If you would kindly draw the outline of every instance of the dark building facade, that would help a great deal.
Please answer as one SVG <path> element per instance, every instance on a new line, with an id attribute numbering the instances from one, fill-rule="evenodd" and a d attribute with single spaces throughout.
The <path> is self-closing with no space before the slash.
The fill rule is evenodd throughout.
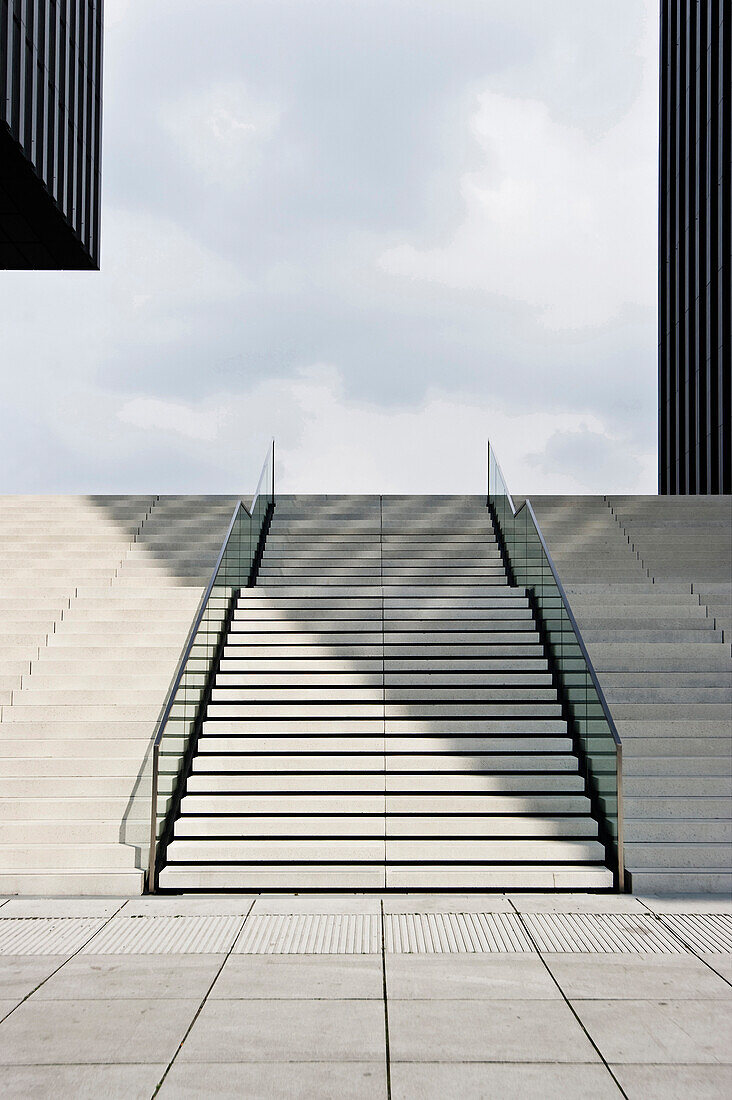
<path id="1" fill-rule="evenodd" d="M 103 0 L 0 0 L 0 269 L 96 269 L 99 265 L 101 142 L 102 39 Z"/>
<path id="2" fill-rule="evenodd" d="M 732 246 L 730 234 L 730 114 L 731 105 L 730 0 L 661 0 L 660 88 L 659 343 L 659 492 L 675 494 L 728 493 L 732 491 L 732 420 L 730 386 L 732 371 L 730 272 Z"/>

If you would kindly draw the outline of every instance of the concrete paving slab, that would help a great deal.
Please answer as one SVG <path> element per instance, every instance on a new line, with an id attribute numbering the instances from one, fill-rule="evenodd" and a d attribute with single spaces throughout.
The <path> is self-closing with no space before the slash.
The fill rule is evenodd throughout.
<path id="1" fill-rule="evenodd" d="M 231 955 L 227 960 L 211 993 L 213 999 L 301 999 L 305 1000 L 326 999 L 381 999 L 383 995 L 383 971 L 381 955 L 322 955 Z"/>
<path id="2" fill-rule="evenodd" d="M 448 1097 L 459 1097 L 463 1100 L 484 1100 L 495 1097 L 504 1100 L 585 1100 L 591 1096 L 595 1100 L 616 1100 L 623 1095 L 607 1069 L 603 1065 L 503 1064 L 438 1064 L 429 1062 L 412 1064 L 394 1063 L 391 1067 L 391 1100 L 444 1100 Z"/>
<path id="3" fill-rule="evenodd" d="M 150 895 L 129 899 L 120 915 L 129 916 L 176 916 L 247 915 L 257 895 L 228 895 L 200 896 L 196 895 L 180 896 Z"/>
<path id="4" fill-rule="evenodd" d="M 732 914 L 732 899 L 722 895 L 706 895 L 702 896 L 686 895 L 675 897 L 667 897 L 644 895 L 638 895 L 637 900 L 653 912 L 658 914 L 671 913 L 679 913 L 686 914 L 697 913 Z"/>
<path id="5" fill-rule="evenodd" d="M 380 914 L 380 899 L 371 895 L 346 894 L 344 895 L 317 895 L 261 896 L 255 901 L 252 915 L 276 914 Z"/>
<path id="6" fill-rule="evenodd" d="M 208 954 L 204 955 L 109 955 L 95 956 L 79 955 L 70 960 L 38 990 L 34 997 L 40 1000 L 106 1000 L 116 998 L 127 1000 L 152 1000 L 185 999 L 202 1001 L 224 960 L 224 955 Z"/>
<path id="7" fill-rule="evenodd" d="M 122 907 L 128 899 L 123 898 L 65 897 L 16 897 L 11 899 L 0 910 L 0 918 L 13 917 L 101 917 L 110 916 Z"/>
<path id="8" fill-rule="evenodd" d="M 0 1074 L 3 1084 L 3 1097 L 7 1100 L 46 1100 L 50 1097 L 72 1097 L 76 1100 L 97 1100 L 102 1096 L 107 1100 L 149 1100 L 166 1069 L 166 1064 L 148 1065 L 96 1065 L 12 1066 L 0 1065 Z"/>
<path id="9" fill-rule="evenodd" d="M 379 1061 L 384 1056 L 385 1044 L 383 1004 L 377 1001 L 337 1000 L 308 1001 L 296 1000 L 220 1000 L 209 998 L 195 1022 L 179 1056 L 183 1062 L 220 1061 L 262 1062 L 293 1061 L 348 1062 Z"/>
<path id="10" fill-rule="evenodd" d="M 732 1002 L 703 1000 L 669 1001 L 635 1000 L 578 1000 L 571 1002 L 585 1028 L 609 1063 L 660 1063 L 677 1064 L 732 1063 Z"/>
<path id="11" fill-rule="evenodd" d="M 443 912 L 475 912 L 484 913 L 513 912 L 513 908 L 508 898 L 500 894 L 419 894 L 385 895 L 383 899 L 384 914 Z"/>
<path id="12" fill-rule="evenodd" d="M 226 954 L 234 943 L 242 927 L 244 918 L 240 915 L 206 916 L 185 916 L 175 917 L 166 915 L 157 917 L 116 917 L 109 921 L 83 950 L 88 955 L 146 954 L 150 955 L 175 954 Z"/>
<path id="13" fill-rule="evenodd" d="M 214 1096 L 219 1100 L 236 1100 L 262 1098 L 269 1100 L 332 1100 L 387 1100 L 385 1063 L 273 1063 L 269 1064 L 235 1063 L 187 1063 L 177 1059 L 158 1094 L 162 1100 L 199 1100 L 203 1096 Z"/>
<path id="14" fill-rule="evenodd" d="M 34 997 L 27 1000 L 0 1024 L 0 1065 L 42 1065 L 96 1063 L 108 1064 L 170 1062 L 200 1004 L 200 1000 L 124 1000 L 120 999 L 43 1001 Z"/>
<path id="15" fill-rule="evenodd" d="M 389 1003 L 389 1031 L 391 1060 L 414 1062 L 528 1062 L 545 1061 L 558 1062 L 590 1062 L 598 1060 L 596 1053 L 565 1003 L 557 1000 L 445 1001 L 394 1000 Z"/>
<path id="16" fill-rule="evenodd" d="M 105 921 L 100 918 L 91 917 L 69 918 L 9 918 L 0 920 L 0 954 L 7 956 L 28 955 L 70 956 L 88 942 L 104 927 Z"/>
<path id="17" fill-rule="evenodd" d="M 728 999 L 732 997 L 732 987 L 710 970 L 703 962 L 692 955 L 652 955 L 608 954 L 594 955 L 546 954 L 542 956 L 568 999 L 635 1000 L 675 1000 Z"/>
<path id="18" fill-rule="evenodd" d="M 705 954 L 700 956 L 719 974 L 728 981 L 732 983 L 732 955 L 724 954 Z"/>
<path id="19" fill-rule="evenodd" d="M 23 998 L 18 997 L 8 998 L 0 1000 L 0 1022 L 12 1011 L 18 1006 L 22 999 Z"/>
<path id="20" fill-rule="evenodd" d="M 561 999 L 561 994 L 538 956 L 481 954 L 471 955 L 389 955 L 385 959 L 388 1003 L 398 999 L 492 1000 L 497 999 L 533 999 L 552 1000 Z"/>
<path id="21" fill-rule="evenodd" d="M 51 955 L 5 955 L 0 957 L 0 998 L 4 999 L 15 998 L 19 1001 L 35 989 L 63 964 L 68 956 L 64 955 L 55 956 Z"/>
<path id="22" fill-rule="evenodd" d="M 732 1065 L 710 1065 L 674 1066 L 656 1064 L 652 1065 L 615 1065 L 611 1066 L 629 1100 L 715 1100 L 721 1100 L 732 1095 Z"/>
<path id="23" fill-rule="evenodd" d="M 570 913 L 630 913 L 639 912 L 644 909 L 636 897 L 628 894 L 606 894 L 572 893 L 562 894 L 543 893 L 539 894 L 508 894 L 508 900 L 521 913 L 538 913 L 547 912 Z"/>

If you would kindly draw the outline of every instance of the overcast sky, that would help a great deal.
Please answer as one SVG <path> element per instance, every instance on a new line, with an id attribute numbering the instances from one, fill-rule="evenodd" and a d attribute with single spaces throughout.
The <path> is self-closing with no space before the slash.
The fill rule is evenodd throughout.
<path id="1" fill-rule="evenodd" d="M 154 0 L 106 0 L 101 273 L 0 272 L 1 492 L 240 492 L 253 488 L 268 436 L 277 437 L 280 490 L 304 492 L 482 492 L 485 478 L 485 440 L 492 438 L 513 491 L 530 492 L 656 492 L 657 0 Z"/>

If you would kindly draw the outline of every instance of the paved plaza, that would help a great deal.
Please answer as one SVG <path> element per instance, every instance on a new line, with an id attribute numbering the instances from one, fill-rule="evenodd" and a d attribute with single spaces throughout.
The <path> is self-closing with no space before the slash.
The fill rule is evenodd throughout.
<path id="1" fill-rule="evenodd" d="M 732 1096 L 732 904 L 720 899 L 660 899 L 593 895 L 227 896 L 5 900 L 0 906 L 0 1092 L 4 1098 L 116 1097 L 379 1098 L 548 1098 L 715 1098 Z"/>

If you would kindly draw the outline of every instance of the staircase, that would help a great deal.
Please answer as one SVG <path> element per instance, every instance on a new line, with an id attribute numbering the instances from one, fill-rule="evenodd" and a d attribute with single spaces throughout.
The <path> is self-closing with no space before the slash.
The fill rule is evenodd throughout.
<path id="1" fill-rule="evenodd" d="M 728 898 L 732 889 L 732 660 L 730 655 L 732 512 L 730 497 L 532 497 L 532 503 L 557 566 L 623 742 L 625 856 L 634 892 L 644 894 L 718 894 Z"/>
<path id="2" fill-rule="evenodd" d="M 226 530 L 235 500 L 221 497 L 17 497 L 0 498 L 0 894 L 115 895 L 141 893 L 149 839 L 150 793 L 139 780 L 152 733 L 199 600 Z"/>
<path id="3" fill-rule="evenodd" d="M 256 587 L 243 590 L 238 599 L 159 882 L 162 890 L 288 889 L 610 889 L 614 881 L 525 591 L 509 587 L 484 497 L 278 497 Z"/>

